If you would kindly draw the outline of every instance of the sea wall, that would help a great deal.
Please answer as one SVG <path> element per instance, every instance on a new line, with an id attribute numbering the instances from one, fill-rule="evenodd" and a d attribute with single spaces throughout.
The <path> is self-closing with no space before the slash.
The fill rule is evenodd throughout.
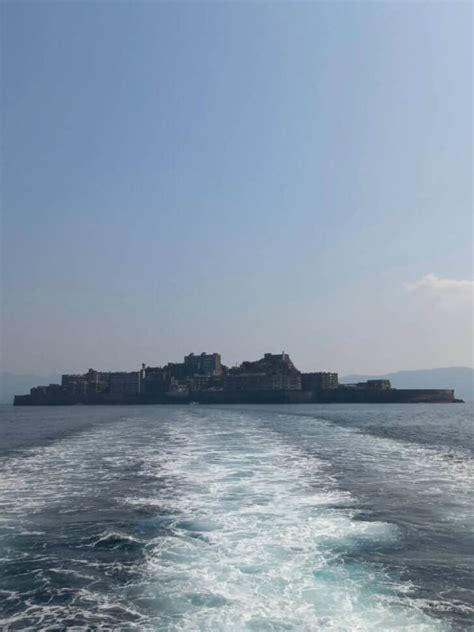
<path id="1" fill-rule="evenodd" d="M 288 390 L 280 391 L 275 390 L 271 391 L 203 391 L 192 394 L 190 398 L 194 401 L 205 404 L 257 404 L 310 403 L 312 400 L 312 393 L 308 391 L 294 390 Z"/>
<path id="2" fill-rule="evenodd" d="M 313 392 L 312 401 L 316 403 L 451 403 L 455 401 L 454 393 L 454 389 L 402 389 L 374 390 L 368 389 L 344 388 L 316 391 Z"/>
<path id="3" fill-rule="evenodd" d="M 292 404 L 315 403 L 449 403 L 460 401 L 455 399 L 453 389 L 399 389 L 377 390 L 340 387 L 342 388 L 313 391 L 300 391 L 296 390 L 278 391 L 196 391 L 178 398 L 165 394 L 153 397 L 125 396 L 119 397 L 108 394 L 98 395 L 94 397 L 72 398 L 63 395 L 45 396 L 21 395 L 15 396 L 14 406 L 69 405 L 81 404 L 90 405 L 122 405 L 145 404 L 187 404 L 191 402 L 206 404 Z"/>

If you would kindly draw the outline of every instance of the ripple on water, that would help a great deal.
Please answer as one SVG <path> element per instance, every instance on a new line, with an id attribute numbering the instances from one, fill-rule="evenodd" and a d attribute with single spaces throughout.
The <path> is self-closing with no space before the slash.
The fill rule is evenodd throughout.
<path id="1" fill-rule="evenodd" d="M 270 429 L 256 414 L 202 409 L 198 414 L 183 408 L 154 408 L 129 420 L 97 427 L 6 460 L 0 486 L 2 547 L 10 556 L 1 576 L 0 597 L 5 605 L 0 620 L 0 629 L 70 629 L 82 625 L 85 629 L 156 630 L 401 630 L 422 631 L 447 629 L 447 623 L 424 614 L 434 607 L 411 600 L 411 586 L 379 565 L 364 562 L 362 552 L 399 546 L 403 536 L 395 525 L 381 520 L 363 520 L 358 510 L 358 499 L 339 487 L 325 461 Z"/>

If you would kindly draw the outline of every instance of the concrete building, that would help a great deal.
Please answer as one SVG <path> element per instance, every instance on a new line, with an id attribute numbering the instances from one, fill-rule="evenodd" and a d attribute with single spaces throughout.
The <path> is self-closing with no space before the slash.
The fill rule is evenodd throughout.
<path id="1" fill-rule="evenodd" d="M 140 371 L 135 371 L 133 372 L 117 372 L 109 373 L 109 387 L 108 391 L 111 397 L 117 396 L 118 397 L 137 397 L 140 393 Z"/>
<path id="2" fill-rule="evenodd" d="M 224 378 L 224 390 L 229 391 L 244 391 L 248 392 L 261 391 L 278 391 L 301 390 L 301 383 L 297 376 L 280 374 L 254 373 L 233 374 L 231 373 Z"/>
<path id="3" fill-rule="evenodd" d="M 366 385 L 367 389 L 378 390 L 388 390 L 392 389 L 390 380 L 386 379 L 373 379 L 371 380 L 367 380 Z"/>
<path id="4" fill-rule="evenodd" d="M 306 391 L 312 391 L 326 389 L 334 389 L 338 387 L 338 373 L 322 372 L 314 372 L 312 373 L 305 373 L 301 374 L 302 385 L 302 389 Z"/>
<path id="5" fill-rule="evenodd" d="M 183 363 L 168 363 L 164 368 L 166 369 L 171 377 L 178 380 L 183 380 L 190 375 L 188 367 Z"/>
<path id="6" fill-rule="evenodd" d="M 392 390 L 392 388 L 390 380 L 382 379 L 376 379 L 372 380 L 368 380 L 365 382 L 361 382 L 349 384 L 343 384 L 344 388 L 349 388 L 361 390 L 379 391 Z"/>
<path id="7" fill-rule="evenodd" d="M 144 364 L 141 373 L 141 379 L 140 392 L 146 396 L 156 396 L 165 393 L 169 388 L 171 377 L 169 370 L 167 368 L 157 367 L 146 367 Z"/>
<path id="8" fill-rule="evenodd" d="M 109 373 L 96 371 L 91 368 L 84 374 L 66 374 L 62 375 L 61 384 L 66 394 L 73 397 L 80 395 L 85 396 L 89 395 L 92 396 L 96 394 L 106 392 L 109 387 Z"/>
<path id="9" fill-rule="evenodd" d="M 228 391 L 274 391 L 301 390 L 301 374 L 294 366 L 288 354 L 274 354 L 266 353 L 263 358 L 253 362 L 247 361 L 242 363 L 239 367 L 229 370 L 224 379 L 224 389 Z"/>
<path id="10" fill-rule="evenodd" d="M 247 392 L 254 391 L 265 391 L 272 390 L 273 381 L 271 376 L 265 373 L 253 373 L 250 372 L 246 373 L 229 373 L 224 379 L 224 391 L 243 391 Z"/>
<path id="11" fill-rule="evenodd" d="M 195 375 L 218 376 L 222 375 L 222 368 L 221 357 L 219 353 L 206 354 L 204 352 L 198 355 L 191 353 L 184 358 L 184 365 L 189 375 Z"/>

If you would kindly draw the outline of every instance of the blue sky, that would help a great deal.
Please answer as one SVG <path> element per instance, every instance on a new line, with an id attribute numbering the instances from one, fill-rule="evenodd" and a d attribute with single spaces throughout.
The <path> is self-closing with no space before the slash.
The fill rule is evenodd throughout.
<path id="1" fill-rule="evenodd" d="M 301 369 L 378 372 L 398 369 L 472 364 L 472 7 L 462 2 L 207 3 L 155 2 L 19 2 L 2 3 L 3 351 L 3 370 L 49 373 L 89 368 L 121 369 L 176 360 L 191 350 L 220 351 L 228 365 L 266 352 L 287 350 Z"/>

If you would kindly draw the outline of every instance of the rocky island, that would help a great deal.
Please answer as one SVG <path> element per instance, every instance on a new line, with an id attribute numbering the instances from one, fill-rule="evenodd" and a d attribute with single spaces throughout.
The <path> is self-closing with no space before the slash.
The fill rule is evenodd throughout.
<path id="1" fill-rule="evenodd" d="M 351 384 L 339 384 L 338 373 L 326 372 L 301 373 L 295 366 L 287 353 L 278 354 L 266 353 L 260 360 L 243 362 L 240 366 L 229 368 L 222 364 L 220 353 L 188 354 L 181 363 L 169 363 L 164 366 L 143 366 L 139 370 L 128 372 L 106 372 L 90 369 L 84 374 L 62 374 L 61 384 L 51 384 L 32 388 L 29 394 L 15 396 L 14 405 L 21 406 L 86 404 L 90 405 L 117 404 L 152 404 L 203 403 L 208 404 L 267 403 L 451 403 L 463 401 L 455 398 L 454 389 L 393 389 L 389 380 L 377 379 Z"/>

